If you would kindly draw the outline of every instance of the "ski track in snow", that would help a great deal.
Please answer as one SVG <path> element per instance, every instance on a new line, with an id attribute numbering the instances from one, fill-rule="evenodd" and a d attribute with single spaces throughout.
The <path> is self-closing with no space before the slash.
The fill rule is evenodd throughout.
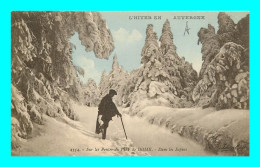
<path id="1" fill-rule="evenodd" d="M 123 113 L 123 119 L 127 136 L 133 143 L 136 148 L 152 148 L 153 151 L 148 151 L 149 154 L 155 156 L 212 156 L 216 154 L 205 151 L 202 146 L 193 141 L 182 137 L 177 134 L 171 132 L 165 128 L 154 125 L 152 125 L 143 119 L 136 117 L 132 117 Z M 109 126 L 107 132 L 107 138 L 110 140 L 125 139 L 125 137 L 123 129 L 120 118 L 113 117 L 113 121 L 109 121 Z M 89 107 L 91 108 L 78 109 L 78 113 L 80 118 L 80 122 L 81 122 L 90 130 L 95 131 L 95 124 L 89 124 L 89 122 L 93 122 L 93 119 L 96 120 L 97 112 L 97 108 L 93 108 Z M 171 148 L 175 150 L 173 151 L 159 151 L 159 148 L 170 150 L 168 149 Z M 177 149 L 175 148 L 182 149 L 180 148 L 187 149 L 187 151 L 175 151 Z"/>
<path id="2" fill-rule="evenodd" d="M 45 116 L 45 126 L 34 124 L 33 138 L 23 141 L 22 147 L 12 153 L 12 155 L 19 156 L 150 156 L 148 155 L 157 156 L 214 156 L 215 154 L 205 151 L 202 146 L 192 141 L 182 137 L 177 134 L 173 134 L 165 128 L 150 124 L 143 119 L 137 117 L 133 117 L 123 114 L 123 120 L 128 138 L 126 140 L 120 118 L 113 117 L 113 121 L 109 121 L 109 126 L 107 132 L 107 140 L 101 140 L 101 134 L 95 134 L 95 130 L 97 113 L 97 107 L 90 107 L 74 104 L 74 108 L 79 116 L 80 121 L 73 121 L 65 117 L 53 118 Z M 152 151 L 138 150 L 138 148 L 151 148 Z M 130 148 L 130 151 L 120 150 L 125 147 Z M 159 151 L 160 147 L 162 149 L 167 149 L 167 151 Z M 177 149 L 185 149 L 185 151 L 175 151 Z M 94 151 L 96 147 L 100 151 Z M 103 149 L 110 149 L 110 151 L 102 150 Z M 173 151 L 169 151 L 170 147 Z"/>

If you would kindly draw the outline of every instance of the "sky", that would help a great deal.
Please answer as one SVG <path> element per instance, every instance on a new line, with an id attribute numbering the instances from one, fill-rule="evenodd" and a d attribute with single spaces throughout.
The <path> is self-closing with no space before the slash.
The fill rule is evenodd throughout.
<path id="1" fill-rule="evenodd" d="M 218 28 L 217 17 L 219 12 L 174 12 L 170 11 L 158 12 L 141 12 L 133 11 L 129 12 L 121 11 L 102 11 L 101 13 L 102 17 L 107 21 L 107 26 L 110 30 L 112 34 L 115 48 L 108 60 L 96 58 L 93 52 L 86 52 L 84 47 L 78 37 L 78 33 L 76 33 L 70 38 L 70 42 L 76 46 L 72 54 L 73 64 L 82 67 L 85 71 L 84 77 L 79 77 L 84 84 L 90 78 L 94 79 L 98 84 L 99 82 L 103 71 L 110 72 L 112 67 L 113 56 L 117 54 L 119 65 L 123 66 L 124 69 L 129 72 L 141 66 L 140 62 L 141 58 L 141 52 L 145 42 L 146 32 L 146 28 L 148 24 L 153 24 L 155 33 L 156 32 L 159 40 L 164 22 L 168 19 L 170 23 L 173 36 L 173 41 L 177 48 L 177 54 L 181 57 L 185 57 L 185 60 L 191 63 L 194 69 L 199 72 L 202 63 L 201 44 L 197 45 L 198 38 L 197 34 L 201 27 L 207 28 L 209 24 L 213 25 L 217 33 Z M 242 18 L 246 16 L 249 12 L 226 12 L 234 21 L 236 23 Z M 174 16 L 204 16 L 204 19 L 174 19 Z M 150 16 L 152 19 L 134 19 L 134 16 Z M 189 34 L 184 34 L 186 24 L 188 20 Z M 161 19 L 154 19 L 160 15 Z"/>

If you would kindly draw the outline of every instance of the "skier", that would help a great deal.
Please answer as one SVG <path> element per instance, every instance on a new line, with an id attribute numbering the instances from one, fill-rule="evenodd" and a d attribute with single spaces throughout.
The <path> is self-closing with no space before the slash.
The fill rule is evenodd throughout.
<path id="1" fill-rule="evenodd" d="M 186 32 L 189 34 L 190 27 L 189 29 L 188 24 L 188 20 L 186 23 L 185 33 L 184 31 L 184 37 Z"/>
<path id="2" fill-rule="evenodd" d="M 96 125 L 96 132 L 98 135 L 101 131 L 102 133 L 102 139 L 106 139 L 106 131 L 110 120 L 112 120 L 112 116 L 113 117 L 116 115 L 122 117 L 122 116 L 119 112 L 115 104 L 113 103 L 112 98 L 115 95 L 117 95 L 117 93 L 115 90 L 111 89 L 110 90 L 108 95 L 104 96 L 100 103 L 98 107 L 98 115 Z"/>

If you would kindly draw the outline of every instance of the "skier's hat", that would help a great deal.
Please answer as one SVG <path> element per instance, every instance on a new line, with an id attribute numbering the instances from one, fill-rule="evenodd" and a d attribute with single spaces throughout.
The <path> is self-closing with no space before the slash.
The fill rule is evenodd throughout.
<path id="1" fill-rule="evenodd" d="M 110 89 L 109 92 L 110 95 L 117 95 L 117 93 L 114 89 Z"/>

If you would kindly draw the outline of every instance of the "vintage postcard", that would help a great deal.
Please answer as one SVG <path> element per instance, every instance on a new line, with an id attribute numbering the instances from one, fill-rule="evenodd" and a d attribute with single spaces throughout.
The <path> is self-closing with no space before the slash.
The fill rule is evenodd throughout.
<path id="1" fill-rule="evenodd" d="M 249 12 L 245 11 L 182 11 L 144 11 L 21 11 L 12 11 L 11 17 L 11 156 L 249 156 Z"/>

